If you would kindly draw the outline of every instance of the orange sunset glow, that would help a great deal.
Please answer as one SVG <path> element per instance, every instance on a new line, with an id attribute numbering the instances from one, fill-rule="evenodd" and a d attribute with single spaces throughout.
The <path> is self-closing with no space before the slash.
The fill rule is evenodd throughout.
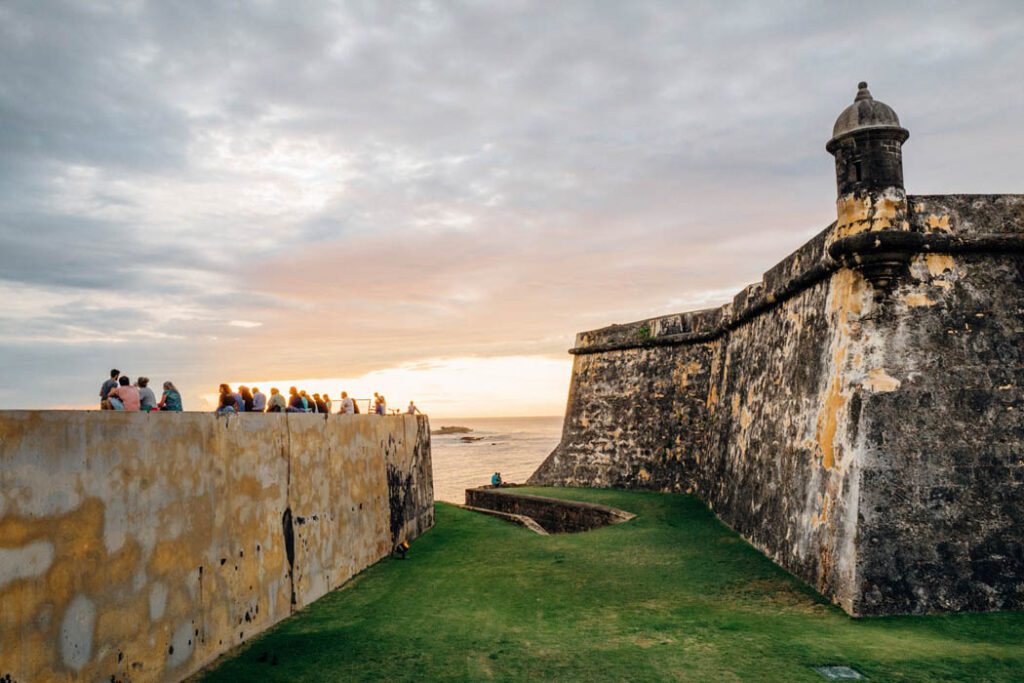
<path id="1" fill-rule="evenodd" d="M 0 12 L 0 178 L 0 408 L 99 407 L 99 387 L 112 368 L 178 386 L 185 410 L 210 410 L 220 382 L 386 396 L 391 408 L 413 399 L 432 415 L 559 415 L 564 409 L 575 332 L 722 303 L 834 219 L 832 161 L 821 149 L 837 103 L 848 99 L 849 84 L 867 77 L 880 92 L 898 92 L 918 144 L 905 167 L 920 192 L 994 192 L 1013 187 L 1017 161 L 1003 150 L 1018 134 L 1020 33 L 1010 14 L 960 7 L 976 38 L 947 39 L 948 20 L 926 11 L 908 22 L 838 6 L 800 13 L 756 3 L 718 14 L 684 3 L 613 3 L 554 12 L 541 5 L 333 4 L 296 9 L 286 3 L 264 3 L 245 13 L 208 3 L 69 4 L 56 13 L 35 2 Z"/>

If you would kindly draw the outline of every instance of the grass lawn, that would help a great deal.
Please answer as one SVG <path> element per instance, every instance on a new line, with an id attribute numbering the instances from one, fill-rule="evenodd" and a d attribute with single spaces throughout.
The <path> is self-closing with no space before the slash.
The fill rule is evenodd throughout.
<path id="1" fill-rule="evenodd" d="M 639 515 L 628 523 L 584 533 L 543 537 L 506 522 L 438 503 L 435 528 L 413 543 L 409 560 L 384 560 L 346 585 L 252 641 L 201 678 L 205 681 L 513 680 L 518 681 L 823 681 L 812 667 L 833 664 L 851 665 L 874 681 L 1024 681 L 1024 612 L 851 619 L 773 564 L 718 521 L 698 499 L 682 495 L 579 489 L 526 490 L 547 495 L 609 504 Z"/>

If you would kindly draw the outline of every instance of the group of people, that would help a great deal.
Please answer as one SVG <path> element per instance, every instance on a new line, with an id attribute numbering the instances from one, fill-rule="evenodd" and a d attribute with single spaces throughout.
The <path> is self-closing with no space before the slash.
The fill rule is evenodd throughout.
<path id="1" fill-rule="evenodd" d="M 271 388 L 269 397 L 258 388 L 241 385 L 234 392 L 228 384 L 221 384 L 219 388 L 219 399 L 216 411 L 218 414 L 252 412 L 277 412 L 328 413 L 332 412 L 332 402 L 328 394 L 315 393 L 311 396 L 305 390 L 301 391 L 291 386 L 287 400 L 276 387 Z M 347 397 L 347 393 L 343 392 L 343 400 Z"/>
<path id="2" fill-rule="evenodd" d="M 166 381 L 163 385 L 163 392 L 159 401 L 149 384 L 149 378 L 140 376 L 133 385 L 128 375 L 122 375 L 118 369 L 112 369 L 108 380 L 104 381 L 100 390 L 101 410 L 119 410 L 131 412 L 151 412 L 158 411 L 181 412 L 183 408 L 180 394 L 172 382 Z"/>
<path id="3" fill-rule="evenodd" d="M 228 384 L 221 384 L 219 390 L 219 398 L 216 410 L 217 414 L 231 414 L 247 412 L 276 412 L 329 414 L 333 412 L 333 402 L 328 393 L 315 393 L 311 395 L 306 391 L 293 386 L 289 390 L 287 399 L 276 386 L 271 388 L 269 397 L 261 392 L 258 388 L 241 385 L 234 392 Z M 361 412 L 356 400 L 351 398 L 346 391 L 342 391 L 338 414 L 357 414 Z M 373 414 L 386 415 L 386 401 L 382 394 L 374 393 Z M 407 409 L 407 414 L 419 414 L 420 410 L 411 400 Z"/>
<path id="4" fill-rule="evenodd" d="M 328 393 L 309 395 L 306 391 L 291 387 L 286 398 L 276 387 L 271 388 L 269 396 L 260 391 L 258 387 L 239 386 L 235 391 L 227 384 L 220 384 L 216 414 L 232 414 L 250 412 L 333 413 L 334 403 Z M 159 400 L 149 386 L 150 378 L 139 376 L 134 384 L 117 369 L 112 369 L 108 380 L 104 381 L 100 389 L 101 409 L 150 412 L 159 411 L 183 412 L 181 395 L 172 382 L 163 382 L 163 392 Z M 361 412 L 357 401 L 342 391 L 338 414 L 357 414 Z M 383 395 L 375 392 L 371 407 L 373 414 L 387 415 L 387 403 Z M 408 414 L 421 414 L 419 409 L 411 400 L 406 410 Z"/>

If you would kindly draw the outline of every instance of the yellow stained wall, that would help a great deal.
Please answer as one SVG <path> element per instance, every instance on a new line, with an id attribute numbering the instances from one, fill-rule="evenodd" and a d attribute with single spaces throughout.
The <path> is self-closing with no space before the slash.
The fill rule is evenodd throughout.
<path id="1" fill-rule="evenodd" d="M 151 414 L 110 412 L 0 411 L 0 673 L 19 681 L 126 679 L 137 681 L 178 680 L 330 590 L 387 554 L 396 537 L 411 537 L 433 524 L 428 422 L 425 417 L 270 415 Z M 407 477 L 405 517 L 394 534 L 389 505 L 388 468 Z M 286 554 L 283 514 L 291 509 L 295 541 L 294 578 Z"/>

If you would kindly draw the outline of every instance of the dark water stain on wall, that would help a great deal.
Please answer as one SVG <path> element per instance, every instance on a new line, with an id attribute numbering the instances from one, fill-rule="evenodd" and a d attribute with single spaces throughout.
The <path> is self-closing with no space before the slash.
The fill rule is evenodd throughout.
<path id="1" fill-rule="evenodd" d="M 282 516 L 283 535 L 286 554 L 289 567 L 288 573 L 291 586 L 291 605 L 297 604 L 295 588 L 295 538 L 291 507 L 287 507 Z"/>

